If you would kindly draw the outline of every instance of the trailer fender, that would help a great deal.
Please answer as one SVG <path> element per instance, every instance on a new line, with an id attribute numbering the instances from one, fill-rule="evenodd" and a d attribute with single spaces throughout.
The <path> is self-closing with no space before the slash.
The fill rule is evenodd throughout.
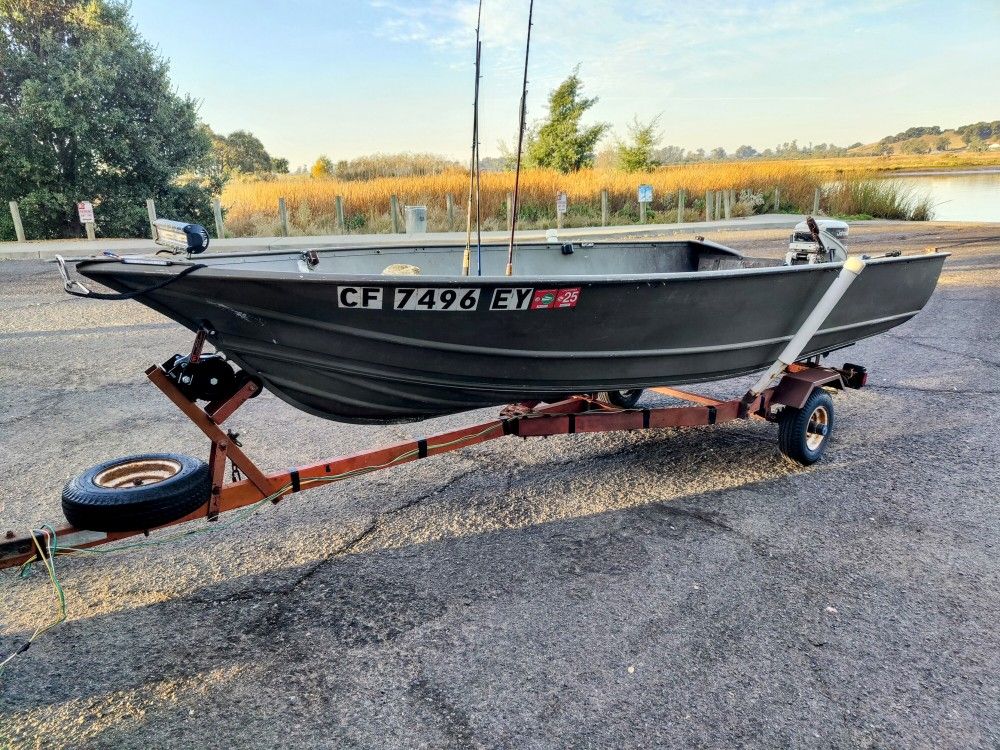
<path id="1" fill-rule="evenodd" d="M 779 382 L 770 401 L 771 405 L 779 405 L 802 409 L 815 389 L 823 387 L 832 387 L 842 390 L 845 386 L 841 373 L 823 368 L 809 368 L 799 371 L 786 373 Z"/>

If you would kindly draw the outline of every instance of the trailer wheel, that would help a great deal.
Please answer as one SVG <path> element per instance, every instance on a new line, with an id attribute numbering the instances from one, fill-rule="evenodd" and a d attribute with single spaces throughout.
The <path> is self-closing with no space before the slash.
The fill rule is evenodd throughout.
<path id="1" fill-rule="evenodd" d="M 628 409 L 634 408 L 644 392 L 642 389 L 631 389 L 627 390 L 623 390 L 600 392 L 596 396 L 596 400 L 602 403 L 608 404 L 619 408 Z"/>
<path id="2" fill-rule="evenodd" d="M 139 455 L 111 460 L 95 466 L 76 476 L 67 483 L 62 494 L 62 505 L 65 518 L 76 528 L 98 531 L 127 531 L 146 530 L 183 517 L 207 502 L 211 491 L 211 479 L 208 466 L 204 461 L 178 454 L 163 453 Z"/>
<path id="3" fill-rule="evenodd" d="M 816 388 L 801 409 L 786 407 L 781 412 L 779 423 L 779 450 L 787 457 L 803 465 L 811 465 L 821 458 L 825 450 L 834 426 L 834 410 L 831 395 L 821 388 Z"/>

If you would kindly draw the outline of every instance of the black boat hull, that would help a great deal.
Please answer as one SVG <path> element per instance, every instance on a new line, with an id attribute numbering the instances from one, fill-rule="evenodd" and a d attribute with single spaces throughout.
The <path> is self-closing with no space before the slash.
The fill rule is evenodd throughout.
<path id="1" fill-rule="evenodd" d="M 208 339 L 238 365 L 261 378 L 268 389 L 293 406 L 315 415 L 341 421 L 382 423 L 414 420 L 522 400 L 550 400 L 565 394 L 703 382 L 759 371 L 772 363 L 838 273 L 841 263 L 634 276 L 540 278 L 331 276 L 207 267 L 143 296 L 139 300 L 195 331 L 204 325 L 214 332 Z M 829 351 L 898 326 L 920 311 L 934 291 L 946 254 L 931 254 L 871 260 L 806 348 L 806 355 Z M 124 292 L 144 288 L 183 268 L 94 261 L 79 264 L 81 274 Z"/>

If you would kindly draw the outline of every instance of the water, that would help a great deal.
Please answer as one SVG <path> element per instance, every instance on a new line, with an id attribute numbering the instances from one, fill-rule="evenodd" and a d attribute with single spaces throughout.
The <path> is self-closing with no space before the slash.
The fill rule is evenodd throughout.
<path id="1" fill-rule="evenodd" d="M 914 195 L 929 195 L 934 206 L 932 220 L 944 221 L 1000 222 L 1000 169 L 979 171 L 918 174 L 886 178 L 913 190 Z"/>

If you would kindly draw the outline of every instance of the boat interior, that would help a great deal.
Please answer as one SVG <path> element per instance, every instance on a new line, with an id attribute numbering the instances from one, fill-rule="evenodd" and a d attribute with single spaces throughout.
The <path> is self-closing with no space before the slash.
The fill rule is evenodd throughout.
<path id="1" fill-rule="evenodd" d="M 662 242 L 620 242 L 610 243 L 570 242 L 517 245 L 515 253 L 514 277 L 637 275 L 711 271 L 783 265 L 779 259 L 747 258 L 726 247 L 709 241 L 686 240 Z M 201 255 L 197 261 L 221 269 L 343 275 L 432 276 L 461 276 L 464 246 L 402 246 L 305 250 Z M 477 248 L 472 245 L 470 275 L 504 276 L 508 249 L 505 244 L 482 245 L 480 271 Z"/>

